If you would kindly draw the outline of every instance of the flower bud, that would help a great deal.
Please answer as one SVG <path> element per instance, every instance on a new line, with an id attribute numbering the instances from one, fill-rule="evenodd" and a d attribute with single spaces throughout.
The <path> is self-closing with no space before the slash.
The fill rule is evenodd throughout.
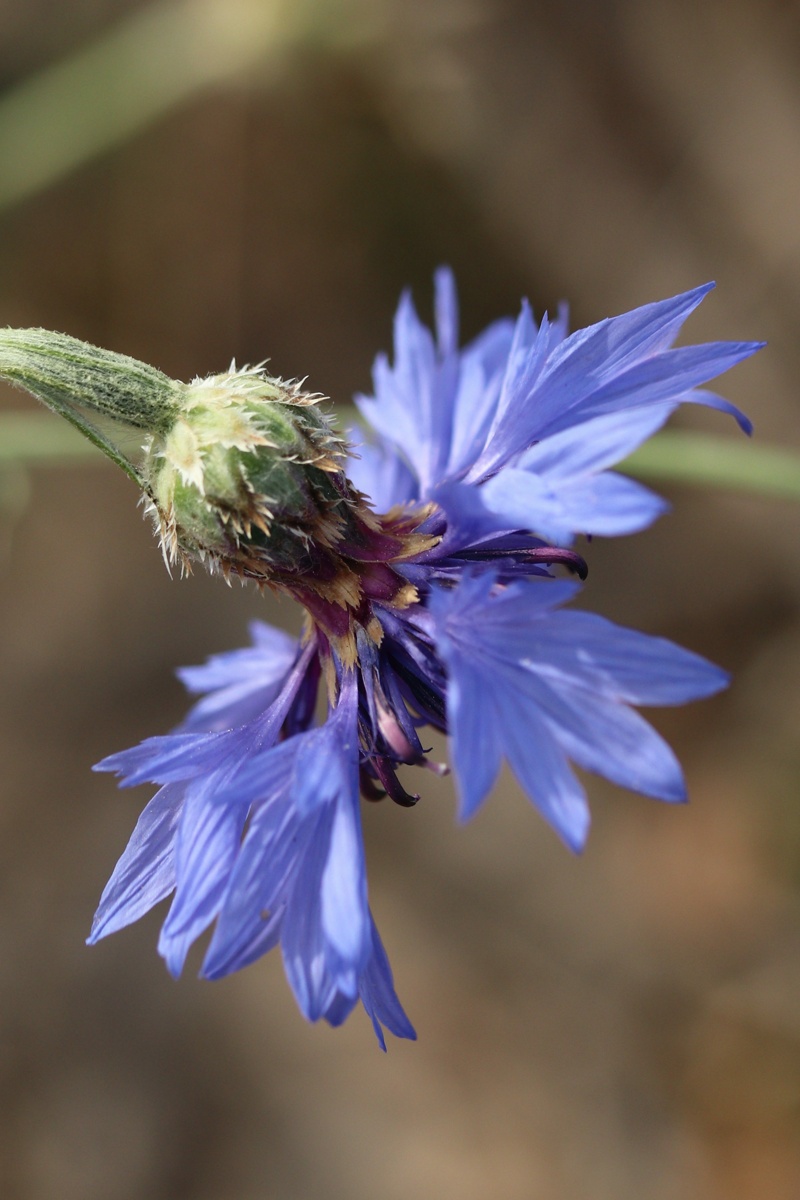
<path id="1" fill-rule="evenodd" d="M 290 581 L 317 569 L 318 550 L 337 544 L 346 522 L 347 501 L 356 499 L 342 471 L 344 445 L 317 406 L 320 397 L 308 395 L 297 386 L 249 368 L 179 385 L 179 410 L 168 430 L 152 434 L 146 443 L 143 469 L 147 494 L 158 518 L 163 543 L 169 556 L 201 560 L 211 566 L 265 582 Z"/>
<path id="2" fill-rule="evenodd" d="M 91 346 L 71 337 L 42 330 L 0 330 L 0 377 L 24 388 L 77 427 L 140 485 L 155 521 L 166 561 L 188 568 L 197 560 L 213 570 L 289 590 L 302 602 L 331 639 L 353 645 L 353 622 L 369 625 L 369 600 L 412 603 L 416 593 L 388 564 L 432 544 L 432 539 L 413 535 L 425 512 L 377 518 L 343 472 L 346 445 L 317 406 L 322 397 L 303 392 L 298 384 L 268 376 L 261 367 L 240 369 L 183 384 L 132 358 Z M 145 435 L 137 461 L 120 447 L 120 429 Z M 103 423 L 111 420 L 115 431 L 107 433 Z"/>

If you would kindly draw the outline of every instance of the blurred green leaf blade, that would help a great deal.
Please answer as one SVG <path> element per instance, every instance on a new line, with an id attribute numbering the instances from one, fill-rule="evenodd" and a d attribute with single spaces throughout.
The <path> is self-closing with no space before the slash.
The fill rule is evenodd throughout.
<path id="1" fill-rule="evenodd" d="M 647 480 L 660 479 L 683 483 L 748 491 L 770 497 L 778 497 L 800 500 L 800 452 L 787 451 L 773 446 L 679 430 L 668 430 L 654 437 L 620 465 L 621 471 Z"/>

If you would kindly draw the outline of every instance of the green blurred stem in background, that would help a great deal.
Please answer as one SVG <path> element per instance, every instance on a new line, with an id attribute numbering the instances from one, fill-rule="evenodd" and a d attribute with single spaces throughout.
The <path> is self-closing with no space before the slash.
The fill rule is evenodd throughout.
<path id="1" fill-rule="evenodd" d="M 621 464 L 620 469 L 639 478 L 718 487 L 800 501 L 800 454 L 754 443 L 677 430 L 660 433 Z M 108 460 L 70 426 L 51 419 L 47 414 L 6 413 L 0 416 L 0 469 L 51 463 L 103 465 Z M 352 416 L 348 409 L 341 416 Z"/>
<path id="2" fill-rule="evenodd" d="M 722 438 L 685 431 L 670 430 L 658 434 L 620 465 L 621 470 L 640 478 L 719 487 L 756 493 L 766 496 L 800 500 L 800 453 L 784 450 L 747 441 Z"/>
<path id="3" fill-rule="evenodd" d="M 45 189 L 91 160 L 121 144 L 196 95 L 216 86 L 230 84 L 256 69 L 263 82 L 291 48 L 322 39 L 335 45 L 342 37 L 335 23 L 320 21 L 320 6 L 307 0 L 166 0 L 135 11 L 91 44 L 18 84 L 0 100 L 0 212 Z"/>

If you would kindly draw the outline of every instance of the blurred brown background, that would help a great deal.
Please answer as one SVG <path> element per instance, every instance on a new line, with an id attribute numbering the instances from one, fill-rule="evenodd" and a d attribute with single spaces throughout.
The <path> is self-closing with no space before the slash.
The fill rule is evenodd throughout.
<path id="1" fill-rule="evenodd" d="M 175 724 L 185 705 L 172 668 L 242 642 L 251 616 L 293 624 L 298 614 L 212 580 L 169 581 L 128 480 L 101 465 L 36 469 L 26 511 L 3 525 L 0 762 L 0 1196 L 6 1200 L 402 1200 L 411 1195 L 466 1200 L 798 1200 L 800 1184 L 800 510 L 786 503 L 673 487 L 674 513 L 645 535 L 591 547 L 587 602 L 610 617 L 678 639 L 736 672 L 729 695 L 658 719 L 686 766 L 693 803 L 675 811 L 590 781 L 595 825 L 584 857 L 570 857 L 508 780 L 469 827 L 456 826 L 451 783 L 426 780 L 427 799 L 411 812 L 380 804 L 365 813 L 373 903 L 418 1040 L 379 1053 L 362 1013 L 341 1030 L 307 1026 L 296 1011 L 276 955 L 224 983 L 172 982 L 154 951 L 161 912 L 92 950 L 82 946 L 98 895 L 148 793 L 122 793 L 88 767 L 103 755 Z M 268 0 L 184 0 L 183 20 L 253 21 L 262 41 L 221 79 L 202 78 L 159 115 L 13 196 L 17 157 L 0 155 L 0 323 L 50 326 L 140 357 L 181 378 L 261 358 L 342 402 L 369 385 L 372 356 L 388 345 L 398 291 L 409 283 L 426 318 L 434 266 L 449 261 L 460 281 L 465 337 L 528 295 L 539 313 L 567 296 L 577 326 L 715 278 L 720 287 L 691 321 L 689 339 L 767 337 L 771 347 L 720 387 L 753 416 L 758 439 L 800 449 L 798 379 L 800 287 L 800 8 L 777 0 L 572 0 L 381 0 L 275 6 Z M 5 0 L 0 9 L 0 80 L 9 98 L 46 70 L 158 8 L 124 0 Z M 98 120 L 125 80 L 111 72 L 92 101 Z M 696 413 L 685 424 L 736 436 L 720 417 Z M 48 112 L 24 152 L 48 149 Z M 3 391 L 5 408 L 33 409 L 19 393 Z"/>

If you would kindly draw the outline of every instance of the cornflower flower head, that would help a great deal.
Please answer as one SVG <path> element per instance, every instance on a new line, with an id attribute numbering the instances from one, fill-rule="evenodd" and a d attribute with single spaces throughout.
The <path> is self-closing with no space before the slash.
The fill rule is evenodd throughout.
<path id="1" fill-rule="evenodd" d="M 289 983 L 304 1016 L 339 1025 L 361 1001 L 385 1050 L 384 1030 L 413 1039 L 368 902 L 359 796 L 410 807 L 420 799 L 397 779 L 400 766 L 447 770 L 429 759 L 424 726 L 448 734 L 461 818 L 470 818 L 488 797 L 505 759 L 528 797 L 571 849 L 581 850 L 590 824 L 586 795 L 570 763 L 645 795 L 672 802 L 685 800 L 683 773 L 670 748 L 632 706 L 679 704 L 713 694 L 727 684 L 727 674 L 692 652 L 565 606 L 579 591 L 587 566 L 573 546 L 577 535 L 622 535 L 647 527 L 666 507 L 650 490 L 610 469 L 654 433 L 680 404 L 702 404 L 729 413 L 750 433 L 748 419 L 704 385 L 760 347 L 760 343 L 723 342 L 676 348 L 673 340 L 710 285 L 568 334 L 565 312 L 536 324 L 526 303 L 516 321 L 499 320 L 461 349 L 453 275 L 443 268 L 435 276 L 435 335 L 421 323 L 407 294 L 396 312 L 393 363 L 381 355 L 374 365 L 374 395 L 356 400 L 369 432 L 351 431 L 351 450 L 319 406 L 320 397 L 251 367 L 183 385 L 132 359 L 38 330 L 0 331 L 0 376 L 25 387 L 80 428 L 140 484 L 168 563 L 204 566 L 293 596 L 307 611 L 301 639 L 255 622 L 250 645 L 179 673 L 197 700 L 179 729 L 102 760 L 97 768 L 120 774 L 123 786 L 158 784 L 101 898 L 90 943 L 130 923 L 172 893 L 158 948 L 176 977 L 194 940 L 214 926 L 200 972 L 208 978 L 224 977 L 280 944 Z M 134 463 L 97 422 L 98 413 L 145 434 L 141 458 Z M 325 721 L 316 717 L 320 688 L 328 701 Z"/>

